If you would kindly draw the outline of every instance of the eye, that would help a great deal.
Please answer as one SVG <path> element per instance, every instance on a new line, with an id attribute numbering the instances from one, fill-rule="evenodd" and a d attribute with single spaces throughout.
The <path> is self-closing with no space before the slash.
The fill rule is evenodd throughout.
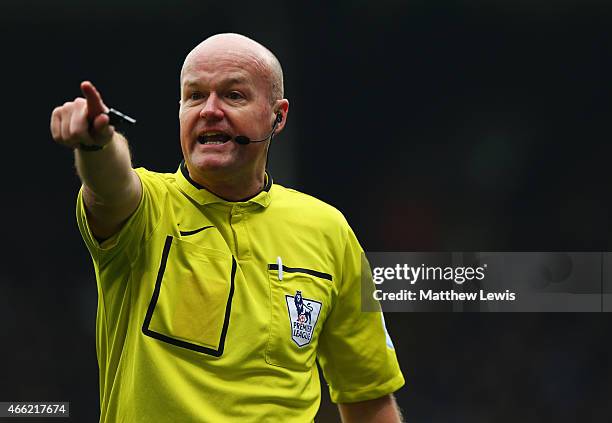
<path id="1" fill-rule="evenodd" d="M 202 98 L 203 98 L 203 96 L 200 92 L 194 91 L 189 95 L 189 99 L 192 100 L 198 100 Z"/>
<path id="2" fill-rule="evenodd" d="M 232 91 L 227 94 L 227 97 L 232 100 L 239 100 L 244 99 L 244 97 L 240 92 L 234 91 Z"/>

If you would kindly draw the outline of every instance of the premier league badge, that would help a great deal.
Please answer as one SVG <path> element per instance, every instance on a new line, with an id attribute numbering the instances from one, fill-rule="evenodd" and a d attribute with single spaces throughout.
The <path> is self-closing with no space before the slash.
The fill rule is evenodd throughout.
<path id="1" fill-rule="evenodd" d="M 298 290 L 294 296 L 286 295 L 286 300 L 291 327 L 292 340 L 300 347 L 302 347 L 309 344 L 311 340 L 320 312 L 322 305 L 320 302 L 310 299 L 302 297 L 302 293 Z"/>

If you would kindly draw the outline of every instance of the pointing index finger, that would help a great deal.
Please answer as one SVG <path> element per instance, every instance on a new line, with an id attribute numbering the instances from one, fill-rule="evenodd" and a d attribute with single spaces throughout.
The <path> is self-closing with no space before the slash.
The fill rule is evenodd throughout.
<path id="1" fill-rule="evenodd" d="M 81 90 L 86 99 L 87 103 L 87 108 L 88 112 L 87 117 L 90 122 L 94 120 L 97 116 L 103 113 L 107 113 L 108 109 L 103 102 L 101 96 L 95 87 L 92 83 L 88 81 L 81 82 Z"/>

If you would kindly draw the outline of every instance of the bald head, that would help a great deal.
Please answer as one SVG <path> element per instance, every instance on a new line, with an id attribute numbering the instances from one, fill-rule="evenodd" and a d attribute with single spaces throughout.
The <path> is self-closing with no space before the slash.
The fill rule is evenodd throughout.
<path id="1" fill-rule="evenodd" d="M 185 72 L 189 69 L 198 58 L 214 55 L 218 53 L 232 54 L 249 59 L 262 78 L 268 82 L 270 89 L 269 93 L 271 104 L 284 97 L 283 73 L 280 63 L 274 54 L 264 46 L 253 40 L 243 35 L 232 33 L 223 33 L 214 35 L 204 40 L 191 51 L 186 57 L 181 70 L 181 87 Z"/>

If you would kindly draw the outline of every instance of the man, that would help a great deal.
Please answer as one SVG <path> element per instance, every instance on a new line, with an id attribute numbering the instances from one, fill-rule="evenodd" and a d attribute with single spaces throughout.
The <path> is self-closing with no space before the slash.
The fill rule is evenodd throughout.
<path id="1" fill-rule="evenodd" d="M 282 68 L 272 53 L 254 41 L 238 34 L 221 34 L 208 38 L 188 54 L 181 71 L 180 136 L 184 160 L 176 174 L 163 174 L 132 168 L 127 140 L 109 124 L 108 108 L 91 82 L 80 84 L 84 96 L 53 110 L 50 129 L 56 142 L 74 148 L 77 171 L 83 183 L 77 206 L 78 225 L 93 258 L 98 286 L 97 351 L 100 370 L 101 422 L 303 422 L 312 421 L 321 402 L 317 358 L 345 422 L 399 422 L 400 416 L 391 394 L 405 383 L 379 313 L 360 312 L 361 248 L 343 216 L 332 207 L 305 195 L 275 184 L 265 170 L 268 149 L 273 135 L 284 129 L 289 103 L 283 96 Z M 258 142 L 240 143 L 242 136 Z"/>

